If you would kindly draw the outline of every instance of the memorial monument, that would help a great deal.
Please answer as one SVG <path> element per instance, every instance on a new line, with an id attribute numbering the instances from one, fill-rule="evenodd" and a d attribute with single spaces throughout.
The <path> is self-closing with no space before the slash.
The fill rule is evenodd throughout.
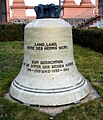
<path id="1" fill-rule="evenodd" d="M 24 58 L 21 70 L 17 77 L 14 79 L 11 85 L 10 90 L 10 95 L 17 100 L 26 104 L 34 105 L 51 106 L 63 105 L 67 104 L 74 103 L 86 97 L 89 93 L 89 87 L 87 81 L 79 72 L 76 66 L 73 54 L 72 28 L 69 23 L 65 22 L 63 19 L 59 18 L 60 10 L 60 6 L 56 6 L 53 4 L 49 5 L 40 5 L 34 8 L 36 12 L 37 16 L 37 19 L 33 20 L 33 21 L 26 25 L 25 29 L 24 38 Z"/>

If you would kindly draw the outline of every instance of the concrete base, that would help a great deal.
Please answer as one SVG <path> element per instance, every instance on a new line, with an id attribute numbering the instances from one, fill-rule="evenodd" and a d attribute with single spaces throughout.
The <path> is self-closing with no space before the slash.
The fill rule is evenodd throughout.
<path id="1" fill-rule="evenodd" d="M 55 116 L 55 115 L 60 113 L 64 111 L 63 110 L 67 109 L 73 106 L 80 105 L 82 104 L 90 101 L 100 97 L 98 93 L 96 91 L 91 85 L 89 81 L 88 80 L 89 88 L 90 91 L 88 96 L 80 101 L 75 102 L 77 103 L 62 106 L 50 107 L 36 106 L 32 106 L 33 109 L 36 109 L 40 111 L 51 115 L 51 116 Z M 7 94 L 5 94 L 4 98 L 9 100 L 13 102 L 16 102 L 21 103 L 17 101 L 12 98 L 8 92 Z M 31 106 L 28 104 L 24 104 L 22 105 Z"/>

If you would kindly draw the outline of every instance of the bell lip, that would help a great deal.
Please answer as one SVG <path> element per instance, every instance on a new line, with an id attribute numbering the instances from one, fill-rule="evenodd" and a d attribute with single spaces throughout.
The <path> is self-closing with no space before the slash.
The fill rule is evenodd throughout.
<path id="1" fill-rule="evenodd" d="M 58 93 L 71 91 L 79 88 L 84 85 L 86 81 L 85 80 L 83 77 L 80 82 L 73 86 L 58 88 L 53 88 L 45 89 L 35 88 L 24 86 L 20 84 L 15 80 L 12 82 L 12 85 L 19 89 L 23 91 L 35 93 L 40 93 L 49 94 Z"/>
<path id="2" fill-rule="evenodd" d="M 83 99 L 88 95 L 90 90 L 89 91 L 89 86 L 87 82 L 87 80 L 85 80 L 85 84 L 84 84 L 80 87 L 76 89 L 70 91 L 55 93 L 50 94 L 49 92 L 48 94 L 42 93 L 35 93 L 24 91 L 20 89 L 17 88 L 12 84 L 10 88 L 10 96 L 16 100 L 21 102 L 25 104 L 35 105 L 46 106 L 56 106 L 61 105 L 59 106 L 63 105 L 75 103 L 78 101 L 82 100 Z"/>

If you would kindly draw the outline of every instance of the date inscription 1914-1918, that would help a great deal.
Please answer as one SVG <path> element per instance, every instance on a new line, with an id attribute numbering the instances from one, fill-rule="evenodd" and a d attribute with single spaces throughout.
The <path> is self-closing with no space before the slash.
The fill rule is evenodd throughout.
<path id="1" fill-rule="evenodd" d="M 46 18 L 59 18 L 61 9 L 61 6 L 59 5 L 51 4 L 47 5 L 49 4 L 46 5 L 40 4 L 39 5 L 34 7 L 34 9 L 36 13 L 37 17 L 36 16 L 37 19 Z"/>

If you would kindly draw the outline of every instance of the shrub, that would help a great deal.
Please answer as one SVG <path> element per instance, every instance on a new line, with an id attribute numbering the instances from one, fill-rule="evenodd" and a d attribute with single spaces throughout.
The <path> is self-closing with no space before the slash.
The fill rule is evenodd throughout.
<path id="1" fill-rule="evenodd" d="M 74 27 L 73 32 L 73 40 L 74 44 L 78 44 L 84 47 L 87 47 L 94 50 L 95 51 L 103 53 L 103 29 L 75 29 Z"/>
<path id="2" fill-rule="evenodd" d="M 24 38 L 24 26 L 26 25 L 22 24 L 2 24 L 4 25 L 0 25 L 0 33 L 1 31 L 0 36 L 0 41 L 4 41 L 2 42 L 9 41 L 22 41 Z"/>

